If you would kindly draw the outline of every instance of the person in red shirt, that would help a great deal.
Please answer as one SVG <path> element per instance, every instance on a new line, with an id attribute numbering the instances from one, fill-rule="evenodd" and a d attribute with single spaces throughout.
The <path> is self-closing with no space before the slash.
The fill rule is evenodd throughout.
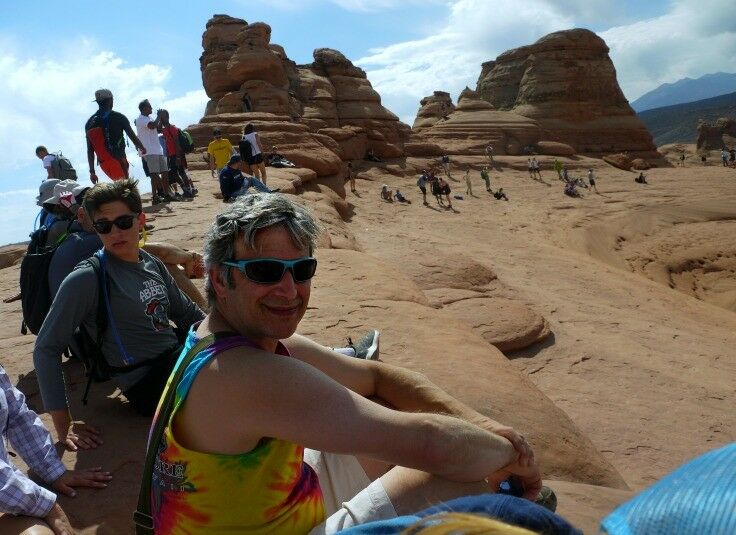
<path id="1" fill-rule="evenodd" d="M 193 198 L 197 191 L 193 186 L 193 183 L 186 172 L 187 166 L 186 158 L 179 142 L 179 129 L 174 125 L 170 123 L 170 118 L 168 110 L 160 110 L 161 121 L 163 126 L 162 131 L 166 145 L 166 153 L 168 161 L 170 179 L 179 182 L 182 186 L 185 198 Z"/>

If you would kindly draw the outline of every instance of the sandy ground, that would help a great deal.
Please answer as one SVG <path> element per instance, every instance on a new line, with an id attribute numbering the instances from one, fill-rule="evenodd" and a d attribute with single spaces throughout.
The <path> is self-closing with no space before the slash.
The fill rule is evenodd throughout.
<path id="1" fill-rule="evenodd" d="M 589 532 L 613 506 L 694 456 L 736 439 L 736 388 L 736 316 L 734 312 L 736 285 L 736 171 L 716 166 L 656 169 L 648 172 L 649 185 L 635 184 L 631 173 L 612 168 L 601 161 L 578 158 L 567 160 L 575 177 L 594 167 L 601 195 L 585 191 L 582 199 L 565 197 L 553 171 L 542 171 L 545 184 L 529 179 L 523 158 L 503 157 L 491 173 L 493 188 L 503 187 L 511 201 L 496 201 L 485 192 L 477 171 L 472 173 L 475 196 L 453 201 L 454 212 L 438 207 L 431 195 L 428 206 L 422 206 L 414 172 L 427 162 L 412 159 L 386 170 L 365 168 L 358 173 L 358 195 L 346 194 L 350 206 L 344 225 L 359 249 L 404 275 L 409 288 L 418 257 L 435 257 L 451 272 L 454 259 L 469 258 L 492 271 L 503 286 L 502 296 L 520 302 L 546 318 L 552 334 L 542 342 L 491 361 L 482 384 L 491 398 L 495 389 L 503 390 L 501 368 L 506 366 L 521 378 L 517 388 L 526 397 L 525 384 L 535 385 L 554 405 L 574 447 L 595 468 L 584 477 L 559 469 L 560 511 Z M 358 306 L 344 323 L 334 302 L 345 302 L 368 288 L 356 278 L 336 297 L 317 292 L 316 319 L 306 326 L 337 346 L 341 337 L 372 322 L 387 331 L 383 348 L 387 359 L 422 368 L 422 356 L 400 354 L 422 342 L 462 349 L 463 337 L 467 340 L 469 370 L 483 359 L 483 343 L 490 358 L 501 354 L 463 326 L 454 326 L 455 339 L 442 341 L 433 311 L 442 300 L 434 290 L 410 299 L 400 295 L 375 298 L 395 300 Z M 77 522 L 84 533 L 118 533 L 129 517 L 137 486 L 136 471 L 144 446 L 146 422 L 125 417 L 125 410 L 109 389 L 97 387 L 99 402 L 86 409 L 73 407 L 86 418 L 106 421 L 106 450 L 64 458 L 69 466 L 105 465 L 115 471 L 124 499 L 86 494 L 84 505 L 69 504 L 73 518 L 83 519 L 85 510 L 96 509 L 94 519 Z M 170 209 L 158 210 L 153 237 L 198 250 L 203 229 L 222 205 L 207 195 L 215 186 L 205 173 L 196 173 L 202 194 L 195 203 L 172 204 Z M 1 305 L 0 353 L 3 365 L 18 383 L 37 407 L 38 396 L 30 358 L 34 337 L 18 335 L 19 304 Z M 466 192 L 462 177 L 466 166 L 480 167 L 481 159 L 457 157 L 451 185 L 457 194 Z M 378 192 L 382 182 L 401 189 L 412 201 L 411 205 L 381 202 Z M 0 292 L 4 297 L 17 289 L 18 265 L 0 270 Z M 463 366 L 447 366 L 441 379 L 456 387 L 463 385 Z M 83 380 L 72 366 L 73 399 L 81 398 Z M 536 446 L 554 447 L 540 432 Z M 390 279 L 377 282 L 391 288 L 399 278 Z M 518 417 L 509 406 L 506 420 L 516 421 Z M 489 287 L 456 292 L 500 291 Z M 551 159 L 542 157 L 542 165 L 549 170 Z M 420 323 L 411 314 L 427 314 Z M 125 422 L 113 428 L 112 420 Z"/>

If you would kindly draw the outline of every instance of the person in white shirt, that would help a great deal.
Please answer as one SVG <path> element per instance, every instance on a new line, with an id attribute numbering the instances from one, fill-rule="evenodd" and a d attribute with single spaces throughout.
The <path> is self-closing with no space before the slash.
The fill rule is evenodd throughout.
<path id="1" fill-rule="evenodd" d="M 136 118 L 134 122 L 137 130 L 137 134 L 146 151 L 142 157 L 147 167 L 151 178 L 152 194 L 152 204 L 158 204 L 161 200 L 168 201 L 172 200 L 168 174 L 168 163 L 158 136 L 162 129 L 161 119 L 158 113 L 156 119 L 151 119 L 152 109 L 150 102 L 146 99 L 139 103 L 140 116 Z"/>

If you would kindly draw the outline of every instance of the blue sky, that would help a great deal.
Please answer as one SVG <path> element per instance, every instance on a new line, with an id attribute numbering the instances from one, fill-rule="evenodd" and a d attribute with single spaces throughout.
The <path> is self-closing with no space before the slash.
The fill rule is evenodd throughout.
<path id="1" fill-rule="evenodd" d="M 32 151 L 38 143 L 65 152 L 86 179 L 82 125 L 96 107 L 91 101 L 95 88 L 108 87 L 116 94 L 116 108 L 132 118 L 137 114 L 136 103 L 143 98 L 170 109 L 173 121 L 183 127 L 200 119 L 207 98 L 202 89 L 199 67 L 201 36 L 207 20 L 215 13 L 225 13 L 251 22 L 262 21 L 272 26 L 272 42 L 282 45 L 291 59 L 299 63 L 310 63 L 315 47 L 336 48 L 364 69 L 388 108 L 411 125 L 420 99 L 435 90 L 447 90 L 455 97 L 467 85 L 474 87 L 482 62 L 494 58 L 504 50 L 530 43 L 549 32 L 583 26 L 599 33 L 608 43 L 624 94 L 631 100 L 663 83 L 719 71 L 736 72 L 736 23 L 732 0 L 624 1 L 602 0 L 302 0 L 152 1 L 100 2 L 42 0 L 31 2 L 5 2 L 0 23 L 0 144 L 4 148 L 0 166 L 0 244 L 24 239 L 34 217 L 33 197 L 44 172 Z"/>

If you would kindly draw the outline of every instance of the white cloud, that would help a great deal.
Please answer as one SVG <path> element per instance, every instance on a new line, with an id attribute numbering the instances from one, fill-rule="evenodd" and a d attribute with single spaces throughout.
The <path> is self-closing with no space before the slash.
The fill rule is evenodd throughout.
<path id="1" fill-rule="evenodd" d="M 632 100 L 666 82 L 673 82 L 685 77 L 697 78 L 705 74 L 716 72 L 736 72 L 736 20 L 730 14 L 726 3 L 716 0 L 689 0 L 680 2 L 664 15 L 623 26 L 614 27 L 600 33 L 611 49 L 610 53 L 618 72 L 619 82 L 628 98 Z"/>
<path id="2" fill-rule="evenodd" d="M 422 39 L 397 43 L 384 48 L 371 50 L 371 54 L 356 61 L 367 71 L 369 79 L 380 94 L 384 104 L 402 118 L 413 117 L 418 109 L 420 99 L 436 90 L 448 91 L 455 97 L 466 85 L 474 88 L 483 62 L 492 59 L 505 50 L 533 42 L 547 33 L 572 26 L 573 20 L 543 0 L 528 0 L 522 4 L 509 0 L 491 3 L 481 0 L 461 0 L 452 3 L 446 23 L 434 34 Z"/>
<path id="3" fill-rule="evenodd" d="M 151 100 L 154 108 L 168 106 L 175 122 L 183 127 L 201 118 L 207 100 L 203 90 L 190 91 L 179 97 L 170 95 L 166 88 L 170 75 L 169 67 L 151 64 L 132 65 L 112 52 L 102 50 L 93 40 L 82 40 L 64 49 L 51 52 L 44 58 L 26 57 L 16 49 L 10 49 L 0 60 L 0 116 L 4 117 L 0 125 L 0 145 L 4 150 L 4 156 L 0 163 L 0 173 L 5 174 L 28 165 L 29 160 L 35 160 L 34 148 L 42 143 L 52 150 L 62 150 L 83 172 L 86 168 L 86 148 L 83 128 L 87 119 L 97 109 L 93 100 L 95 90 L 101 87 L 109 88 L 115 96 L 115 109 L 132 119 L 138 114 L 137 103 L 144 98 Z"/>
<path id="4" fill-rule="evenodd" d="M 467 85 L 474 89 L 483 62 L 494 59 L 505 50 L 532 43 L 547 33 L 577 27 L 610 28 L 599 33 L 608 43 L 624 94 L 631 100 L 665 82 L 672 82 L 686 76 L 695 77 L 718 71 L 736 72 L 736 19 L 730 15 L 733 5 L 727 0 L 684 0 L 662 5 L 663 15 L 636 21 L 636 10 L 628 9 L 613 0 L 527 0 L 523 3 L 512 0 L 457 0 L 450 3 L 447 18 L 434 33 L 422 39 L 400 42 L 383 48 L 371 50 L 369 55 L 356 61 L 364 68 L 385 105 L 411 125 L 421 98 L 437 90 L 449 91 L 455 97 Z"/>

